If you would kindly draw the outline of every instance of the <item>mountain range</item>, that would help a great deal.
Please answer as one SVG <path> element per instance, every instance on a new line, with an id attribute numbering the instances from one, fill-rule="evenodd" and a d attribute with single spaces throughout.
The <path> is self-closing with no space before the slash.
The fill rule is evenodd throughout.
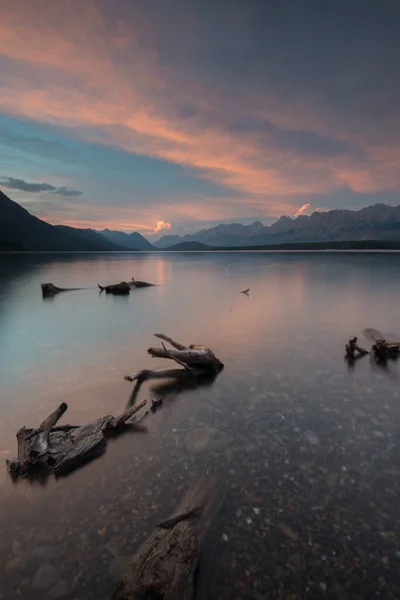
<path id="1" fill-rule="evenodd" d="M 400 205 L 394 207 L 381 204 L 376 204 L 357 211 L 347 210 L 335 210 L 324 212 L 315 212 L 310 216 L 301 215 L 296 218 L 283 216 L 270 226 L 266 226 L 257 221 L 250 225 L 233 224 L 221 224 L 215 227 L 184 236 L 170 235 L 163 236 L 153 245 L 138 232 L 129 233 L 107 230 L 79 229 L 61 225 L 52 225 L 34 216 L 0 191 L 0 250 L 47 251 L 128 251 L 137 250 L 148 251 L 160 249 L 183 250 L 264 246 L 276 246 L 282 244 L 321 244 L 351 241 L 357 242 L 374 241 L 400 241 Z"/>
<path id="2" fill-rule="evenodd" d="M 139 250 L 143 251 L 154 250 L 155 248 L 149 241 L 138 232 L 134 232 L 129 234 L 122 232 L 107 229 L 97 232 L 113 243 L 115 243 L 124 248 L 131 250 Z"/>

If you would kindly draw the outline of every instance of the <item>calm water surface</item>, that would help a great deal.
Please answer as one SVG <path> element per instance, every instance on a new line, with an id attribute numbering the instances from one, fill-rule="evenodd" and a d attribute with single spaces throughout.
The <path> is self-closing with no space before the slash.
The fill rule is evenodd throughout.
<path id="1" fill-rule="evenodd" d="M 209 532 L 199 579 L 199 596 L 203 599 L 363 599 L 400 597 L 400 499 L 400 396 L 398 365 L 393 361 L 386 369 L 373 366 L 367 356 L 350 368 L 342 358 L 348 336 L 360 333 L 366 327 L 399 332 L 400 253 L 247 253 L 13 255 L 0 257 L 0 557 L 3 570 L 0 598 L 108 600 L 128 560 L 158 521 L 165 519 L 193 481 L 203 472 L 215 474 L 226 482 L 225 501 Z M 12 484 L 5 470 L 5 459 L 16 455 L 15 432 L 23 425 L 35 427 L 63 400 L 70 407 L 62 422 L 79 424 L 123 411 L 133 386 L 122 377 L 139 369 L 165 367 L 167 362 L 149 358 L 145 349 L 157 343 L 151 334 L 160 331 L 186 344 L 206 344 L 226 365 L 216 380 L 195 388 L 168 381 L 145 383 L 139 398 L 164 397 L 163 408 L 146 418 L 147 433 L 130 433 L 109 442 L 105 455 L 64 479 Z M 133 290 L 128 298 L 98 294 L 97 284 L 115 283 L 133 277 L 157 283 L 157 287 Z M 60 286 L 88 288 L 42 300 L 40 288 L 42 281 Z M 250 297 L 238 293 L 250 286 Z"/>

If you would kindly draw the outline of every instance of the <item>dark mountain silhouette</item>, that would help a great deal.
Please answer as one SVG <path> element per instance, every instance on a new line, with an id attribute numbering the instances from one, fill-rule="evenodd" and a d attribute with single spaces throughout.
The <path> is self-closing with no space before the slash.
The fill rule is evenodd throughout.
<path id="1" fill-rule="evenodd" d="M 147 251 L 154 250 L 155 248 L 149 241 L 138 232 L 134 232 L 129 234 L 122 232 L 107 229 L 100 231 L 95 232 L 103 236 L 108 240 L 130 250 L 138 250 Z"/>
<path id="2" fill-rule="evenodd" d="M 91 243 L 94 245 L 106 246 L 110 251 L 126 250 L 116 243 L 106 239 L 93 229 L 86 229 L 74 228 L 69 226 L 61 225 L 54 226 L 59 230 L 72 236 L 78 240 L 82 243 Z"/>
<path id="3" fill-rule="evenodd" d="M 83 236 L 79 231 L 72 228 L 66 228 L 53 226 L 32 215 L 22 207 L 0 191 L 0 249 L 7 250 L 40 251 L 102 251 L 121 250 L 121 248 L 98 235 L 94 236 Z"/>
<path id="4" fill-rule="evenodd" d="M 208 230 L 203 230 L 196 233 L 185 236 L 173 235 L 166 235 L 161 237 L 158 241 L 154 242 L 154 246 L 159 249 L 162 249 L 171 247 L 184 241 L 199 241 L 190 239 L 186 240 L 186 237 L 191 238 L 191 236 L 200 236 L 202 232 Z"/>
<path id="5" fill-rule="evenodd" d="M 193 251 L 210 250 L 214 249 L 212 247 L 201 243 L 193 241 L 183 242 L 176 244 L 164 249 L 166 251 Z"/>

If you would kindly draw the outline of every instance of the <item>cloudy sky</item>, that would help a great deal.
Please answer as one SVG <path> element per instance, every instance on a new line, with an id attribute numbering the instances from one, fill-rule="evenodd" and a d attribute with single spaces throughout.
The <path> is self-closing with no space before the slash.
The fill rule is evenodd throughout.
<path id="1" fill-rule="evenodd" d="M 223 222 L 272 222 L 276 217 L 327 208 L 359 208 L 377 202 L 400 204 L 400 2 L 396 0 L 260 0 L 0 0 L 0 188 L 36 215 L 51 222 L 77 226 L 138 231 L 153 236 L 162 233 L 185 233 Z"/>

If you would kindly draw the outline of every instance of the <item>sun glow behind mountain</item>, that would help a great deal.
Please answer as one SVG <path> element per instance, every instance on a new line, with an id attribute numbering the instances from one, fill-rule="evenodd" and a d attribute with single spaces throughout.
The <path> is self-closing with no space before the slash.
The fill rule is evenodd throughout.
<path id="1" fill-rule="evenodd" d="M 157 225 L 155 229 L 154 228 L 154 233 L 158 233 L 159 232 L 166 229 L 171 229 L 171 224 L 167 222 L 161 220 L 157 222 Z"/>

